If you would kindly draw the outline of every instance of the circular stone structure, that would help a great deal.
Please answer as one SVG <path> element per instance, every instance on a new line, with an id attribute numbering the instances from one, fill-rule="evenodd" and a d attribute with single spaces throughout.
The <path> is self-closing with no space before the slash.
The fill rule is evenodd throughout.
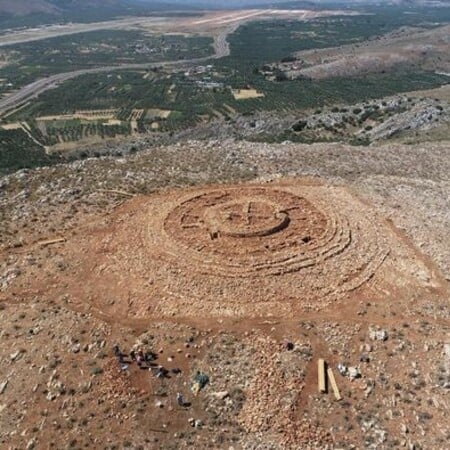
<path id="1" fill-rule="evenodd" d="M 379 222 L 369 207 L 357 199 L 347 189 L 290 181 L 276 183 L 212 186 L 171 191 L 134 199 L 115 212 L 109 225 L 96 231 L 91 238 L 81 238 L 74 249 L 77 266 L 84 270 L 76 276 L 84 281 L 76 290 L 80 298 L 89 298 L 101 312 L 133 318 L 180 315 L 241 316 L 289 315 L 307 309 L 319 310 L 331 302 L 348 297 L 351 292 L 364 286 L 376 273 L 389 251 L 389 232 Z"/>
<path id="2" fill-rule="evenodd" d="M 313 264 L 321 257 L 329 257 L 334 253 L 342 250 L 349 241 L 348 233 L 340 232 L 336 234 L 337 227 L 342 228 L 340 221 L 336 217 L 325 214 L 304 197 L 280 190 L 264 188 L 242 187 L 214 190 L 187 198 L 169 212 L 164 222 L 164 231 L 170 239 L 168 246 L 171 252 L 176 252 L 195 264 L 196 269 L 206 273 L 232 277 L 265 276 L 297 271 L 301 268 Z"/>
<path id="3" fill-rule="evenodd" d="M 289 214 L 285 211 L 280 211 L 277 205 L 264 200 L 249 198 L 242 198 L 236 201 L 232 201 L 221 204 L 216 207 L 212 207 L 204 213 L 202 222 L 198 222 L 199 227 L 206 227 L 211 239 L 226 236 L 238 238 L 268 236 L 274 233 L 278 232 L 287 227 L 290 221 Z M 182 227 L 190 227 L 193 225 L 183 223 Z"/>

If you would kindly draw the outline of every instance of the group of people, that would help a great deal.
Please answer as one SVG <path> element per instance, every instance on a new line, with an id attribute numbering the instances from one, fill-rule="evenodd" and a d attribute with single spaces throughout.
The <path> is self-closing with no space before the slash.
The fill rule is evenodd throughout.
<path id="1" fill-rule="evenodd" d="M 154 371 L 157 378 L 165 378 L 169 376 L 169 370 L 160 365 L 156 365 L 152 362 L 157 359 L 157 355 L 152 352 L 145 352 L 141 349 L 137 350 L 132 350 L 127 354 L 122 352 L 118 344 L 113 345 L 113 352 L 122 370 L 128 370 L 128 363 L 136 362 L 137 366 L 142 369 L 147 369 L 152 372 Z M 176 401 L 179 406 L 186 407 L 190 406 L 190 403 L 185 402 L 181 393 L 176 393 Z M 182 372 L 177 368 L 172 368 L 170 372 L 176 375 Z M 129 357 L 129 360 L 124 358 Z"/>
<path id="2" fill-rule="evenodd" d="M 149 369 L 152 368 L 152 362 L 156 360 L 157 356 L 152 352 L 145 352 L 141 349 L 137 350 L 132 350 L 127 354 L 122 352 L 118 344 L 113 345 L 113 352 L 118 362 L 121 366 L 123 370 L 127 369 L 129 363 L 137 362 L 136 363 L 139 368 Z M 128 356 L 129 360 L 124 359 Z"/>
<path id="3" fill-rule="evenodd" d="M 153 373 L 154 373 L 157 378 L 169 378 L 169 372 L 176 375 L 182 372 L 180 369 L 176 368 L 171 369 L 170 371 L 162 366 L 154 364 L 154 362 L 157 358 L 156 354 L 149 351 L 145 352 L 141 349 L 135 350 L 131 350 L 128 354 L 121 351 L 119 345 L 115 344 L 113 347 L 113 352 L 122 370 L 127 370 L 130 363 L 136 362 L 137 366 L 142 369 L 147 369 Z"/>

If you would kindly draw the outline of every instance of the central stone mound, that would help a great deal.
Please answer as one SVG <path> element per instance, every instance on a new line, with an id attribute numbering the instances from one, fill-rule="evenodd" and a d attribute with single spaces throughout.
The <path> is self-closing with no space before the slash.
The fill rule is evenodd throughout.
<path id="1" fill-rule="evenodd" d="M 290 221 L 289 214 L 285 211 L 280 211 L 278 206 L 267 201 L 249 198 L 238 201 L 233 201 L 211 208 L 204 213 L 204 222 L 212 239 L 222 236 L 229 236 L 238 238 L 267 236 L 282 230 L 287 227 Z M 185 227 L 196 226 L 187 224 Z M 202 226 L 199 222 L 197 226 Z"/>

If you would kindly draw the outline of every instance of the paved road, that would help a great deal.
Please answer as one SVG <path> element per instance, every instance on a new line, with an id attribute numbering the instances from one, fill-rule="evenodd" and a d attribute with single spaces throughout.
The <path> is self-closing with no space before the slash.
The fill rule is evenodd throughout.
<path id="1" fill-rule="evenodd" d="M 143 27 L 162 28 L 170 24 L 171 18 L 161 17 L 129 17 L 127 18 L 101 22 L 87 23 L 72 23 L 61 25 L 50 25 L 34 28 L 30 28 L 23 30 L 7 30 L 0 35 L 0 47 L 4 47 L 23 43 L 48 39 L 63 36 L 84 33 L 101 30 L 109 30 L 138 29 L 138 27 Z"/>
<path id="2" fill-rule="evenodd" d="M 34 98 L 46 91 L 55 88 L 63 82 L 87 74 L 92 74 L 116 71 L 119 70 L 136 70 L 149 69 L 157 67 L 178 67 L 189 66 L 202 63 L 212 59 L 218 59 L 229 55 L 230 53 L 227 37 L 230 33 L 234 32 L 237 26 L 233 26 L 226 29 L 214 38 L 214 54 L 210 56 L 206 57 L 187 60 L 165 61 L 148 63 L 116 65 L 106 66 L 88 69 L 84 69 L 56 74 L 48 77 L 42 78 L 23 87 L 18 91 L 4 98 L 0 99 L 0 116 Z"/>
<path id="3" fill-rule="evenodd" d="M 44 78 L 42 78 L 25 86 L 18 91 L 0 100 L 0 117 L 8 111 L 19 106 L 29 100 L 36 97 L 46 91 L 55 88 L 63 82 L 87 74 L 92 74 L 116 71 L 121 70 L 136 70 L 149 69 L 157 67 L 170 67 L 187 66 L 202 63 L 218 56 L 216 55 L 208 57 L 186 60 L 166 61 L 138 64 L 129 64 L 113 66 L 106 66 L 89 69 L 84 69 L 57 74 Z"/>
<path id="4" fill-rule="evenodd" d="M 217 35 L 214 38 L 214 47 L 215 53 L 214 58 L 219 59 L 217 58 L 222 58 L 230 55 L 230 48 L 229 43 L 227 39 L 229 35 L 234 33 L 239 27 L 242 24 L 238 23 L 228 27 L 223 30 Z"/>

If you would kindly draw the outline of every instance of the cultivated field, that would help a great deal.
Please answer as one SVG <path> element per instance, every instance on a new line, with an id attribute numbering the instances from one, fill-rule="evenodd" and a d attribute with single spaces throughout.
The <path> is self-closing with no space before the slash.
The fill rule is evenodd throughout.
<path id="1" fill-rule="evenodd" d="M 239 90 L 234 90 L 232 91 L 234 99 L 237 100 L 243 100 L 255 98 L 259 98 L 264 97 L 264 94 L 259 92 L 255 89 L 237 89 Z"/>
<path id="2" fill-rule="evenodd" d="M 6 81 L 0 88 L 9 94 L 0 100 L 0 108 L 7 123 L 25 122 L 29 124 L 32 138 L 46 147 L 73 150 L 75 141 L 85 146 L 98 145 L 103 137 L 107 140 L 138 135 L 149 137 L 164 134 L 168 136 L 220 120 L 223 126 L 235 123 L 238 118 L 273 112 L 275 117 L 310 114 L 328 106 L 346 104 L 348 109 L 358 103 L 413 90 L 435 88 L 448 82 L 445 67 L 446 28 L 434 26 L 446 20 L 447 10 L 431 10 L 412 15 L 398 14 L 388 8 L 380 8 L 367 14 L 354 14 L 350 11 L 306 11 L 260 10 L 210 12 L 194 17 L 149 18 L 146 29 L 145 20 L 100 24 L 67 25 L 34 31 L 36 36 L 22 36 L 25 42 L 4 48 L 11 65 L 3 67 L 7 81 L 14 78 L 13 87 L 8 87 Z M 300 64 L 300 70 L 314 70 L 303 67 L 295 56 L 300 51 L 322 61 L 329 52 L 342 56 L 345 49 L 366 51 L 371 65 L 376 60 L 373 48 L 404 56 L 404 63 L 395 62 L 387 67 L 375 63 L 384 73 L 355 72 L 354 77 L 348 78 L 347 65 L 355 70 L 360 66 L 343 59 L 340 63 L 346 73 L 333 70 L 335 76 L 289 80 L 286 69 Z M 358 117 L 356 125 L 344 130 L 331 129 L 319 130 L 315 123 L 312 132 L 297 134 L 286 132 L 284 138 L 308 142 L 338 139 L 366 145 L 372 138 L 365 129 L 359 134 L 358 125 L 376 128 L 380 123 L 370 122 Z M 78 110 L 117 110 L 116 117 L 95 121 L 75 117 Z M 281 140 L 281 133 L 259 133 L 258 139 Z M 55 73 L 17 90 L 19 86 L 45 74 Z M 59 121 L 43 121 L 36 118 L 50 116 L 67 118 Z M 417 44 L 423 37 L 430 49 L 426 52 Z M 441 139 L 442 132 L 438 129 L 429 139 Z M 56 41 L 45 32 L 60 33 Z M 405 50 L 409 39 L 416 39 L 409 50 Z M 416 112 L 416 116 L 425 115 L 423 110 Z M 438 113 L 432 110 L 433 121 Z M 107 120 L 122 121 L 110 124 Z"/>
<path id="3" fill-rule="evenodd" d="M 91 110 L 77 111 L 73 114 L 58 115 L 48 116 L 40 116 L 36 117 L 36 121 L 48 122 L 48 121 L 71 120 L 77 120 L 75 119 L 84 120 L 92 120 L 109 119 L 113 119 L 116 115 L 118 111 L 113 109 L 108 109 L 106 110 Z"/>

